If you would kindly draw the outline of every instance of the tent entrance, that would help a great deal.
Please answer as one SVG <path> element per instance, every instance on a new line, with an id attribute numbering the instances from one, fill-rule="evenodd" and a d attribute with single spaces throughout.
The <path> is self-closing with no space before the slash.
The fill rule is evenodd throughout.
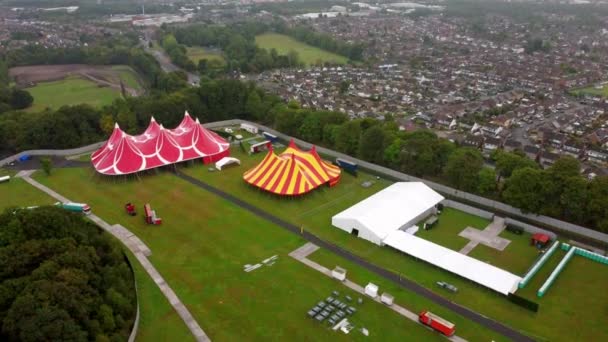
<path id="1" fill-rule="evenodd" d="M 357 236 L 358 236 L 359 232 L 359 231 L 360 230 L 356 229 L 353 228 L 351 232 L 352 235 Z"/>

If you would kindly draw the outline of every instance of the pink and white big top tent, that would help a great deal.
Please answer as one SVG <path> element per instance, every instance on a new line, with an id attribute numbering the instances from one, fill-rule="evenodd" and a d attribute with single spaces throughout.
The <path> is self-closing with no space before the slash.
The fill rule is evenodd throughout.
<path id="1" fill-rule="evenodd" d="M 229 143 L 217 134 L 203 127 L 197 119 L 193 120 L 187 111 L 182 122 L 174 129 L 166 129 L 152 118 L 148 127 L 142 135 L 132 136 L 122 131 L 117 124 L 107 142 L 98 150 L 92 154 L 91 159 L 93 165 L 97 172 L 106 175 L 125 175 L 147 170 L 171 164 L 200 158 L 205 164 L 215 162 L 229 155 Z"/>

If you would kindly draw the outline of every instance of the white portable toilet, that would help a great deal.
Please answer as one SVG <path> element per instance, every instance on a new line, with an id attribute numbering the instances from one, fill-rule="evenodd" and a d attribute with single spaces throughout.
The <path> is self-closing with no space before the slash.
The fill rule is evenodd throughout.
<path id="1" fill-rule="evenodd" d="M 373 298 L 375 298 L 378 296 L 378 292 L 379 288 L 378 286 L 372 283 L 368 283 L 366 287 L 365 288 L 365 294 Z"/>
<path id="2" fill-rule="evenodd" d="M 381 302 L 389 306 L 391 306 L 392 305 L 394 301 L 394 297 L 391 295 L 385 292 L 381 295 L 380 301 L 381 299 Z"/>

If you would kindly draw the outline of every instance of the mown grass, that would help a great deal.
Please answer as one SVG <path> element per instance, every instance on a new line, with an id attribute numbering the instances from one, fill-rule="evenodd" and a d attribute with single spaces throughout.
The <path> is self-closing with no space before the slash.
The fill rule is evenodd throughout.
<path id="1" fill-rule="evenodd" d="M 187 51 L 186 55 L 196 66 L 200 60 L 207 59 L 209 62 L 214 61 L 214 63 L 218 63 L 221 65 L 225 65 L 225 60 L 221 54 L 213 51 L 209 51 L 202 47 L 196 46 L 191 47 L 187 47 Z"/>
<path id="2" fill-rule="evenodd" d="M 140 309 L 140 321 L 137 338 L 138 341 L 168 340 L 188 341 L 193 340 L 193 336 L 181 319 L 173 309 L 160 290 L 144 270 L 132 254 L 125 247 L 125 252 L 133 266 L 138 289 L 138 297 Z M 15 206 L 21 207 L 47 205 L 53 204 L 57 201 L 21 179 L 12 179 L 9 183 L 0 184 L 0 210 Z"/>
<path id="3" fill-rule="evenodd" d="M 317 302 L 336 290 L 353 297 L 357 295 L 329 278 L 291 258 L 287 254 L 304 244 L 304 240 L 210 193 L 196 187 L 168 173 L 142 177 L 140 181 L 110 180 L 99 178 L 89 169 L 60 169 L 49 177 L 42 175 L 35 177 L 41 182 L 59 191 L 72 200 L 87 202 L 95 213 L 110 223 L 120 223 L 138 235 L 152 250 L 151 260 L 212 339 L 219 341 L 251 340 L 256 341 L 281 340 L 365 340 L 376 337 L 382 340 L 442 340 L 438 335 L 402 317 L 379 304 L 367 300 L 351 320 L 358 326 L 370 329 L 370 337 L 365 337 L 356 330 L 347 336 L 330 330 L 307 317 L 306 312 Z M 123 204 L 129 201 L 136 203 L 139 210 L 148 201 L 163 220 L 162 226 L 150 226 L 145 224 L 142 216 L 130 217 L 124 213 Z M 273 255 L 278 255 L 278 260 L 272 267 L 263 267 L 250 273 L 243 272 L 244 264 L 254 264 Z"/>
<path id="4" fill-rule="evenodd" d="M 540 285 L 535 285 L 534 281 L 528 286 L 537 286 L 533 291 L 518 291 L 518 294 L 541 304 L 540 313 L 533 313 L 513 304 L 497 293 L 460 277 L 388 248 L 378 246 L 364 240 L 355 238 L 330 224 L 332 216 L 387 186 L 391 182 L 362 173 L 358 178 L 343 173 L 339 184 L 333 188 L 320 188 L 300 198 L 283 198 L 272 195 L 250 186 L 242 180 L 242 173 L 263 159 L 263 154 L 248 156 L 236 148 L 232 148 L 233 154 L 242 160 L 242 166 L 218 172 L 209 172 L 205 166 L 186 167 L 183 172 L 224 190 L 256 206 L 299 226 L 308 231 L 372 262 L 418 283 L 455 302 L 501 322 L 535 338 L 552 340 L 575 339 L 582 336 L 590 340 L 602 340 L 608 338 L 608 328 L 599 317 L 605 317 L 608 301 L 599 296 L 597 301 L 588 302 L 589 292 L 581 293 L 576 286 L 565 286 L 560 289 L 559 280 L 548 295 L 539 300 L 535 294 Z M 521 275 L 533 264 L 537 251 L 527 243 L 528 235 L 514 236 L 504 231 L 502 236 L 513 241 L 502 254 L 479 245 L 472 251 L 473 256 Z M 452 218 L 456 223 L 452 224 L 450 219 L 440 218 L 441 224 L 447 225 L 428 232 L 426 237 L 455 248 L 464 246 L 466 240 L 457 236 L 458 230 L 454 228 L 462 225 L 464 215 L 459 214 Z M 588 262 L 578 270 L 586 278 L 596 273 L 602 274 L 608 279 L 608 271 L 605 266 Z M 568 319 L 564 312 L 574 312 L 586 318 L 589 329 L 580 332 L 583 327 Z M 436 287 L 436 281 L 446 281 L 458 287 L 458 294 L 447 293 Z M 476 218 L 467 223 L 482 230 L 488 221 Z M 367 190 L 359 185 L 367 179 L 376 183 Z M 595 283 L 595 292 L 603 291 L 602 283 Z M 540 322 L 558 322 L 554 324 L 537 324 Z M 549 300 L 555 295 L 559 300 Z M 537 274 L 535 281 L 543 276 Z M 454 320 L 458 318 L 446 317 Z"/>
<path id="5" fill-rule="evenodd" d="M 305 65 L 321 64 L 327 62 L 338 64 L 345 64 L 349 61 L 346 57 L 335 54 L 318 48 L 298 41 L 288 36 L 274 33 L 265 33 L 255 37 L 256 44 L 261 48 L 264 48 L 270 50 L 275 48 L 279 55 L 286 55 L 292 50 L 298 53 L 300 59 Z"/>
<path id="6" fill-rule="evenodd" d="M 122 96 L 120 91 L 107 87 L 102 87 L 94 82 L 78 77 L 69 77 L 63 80 L 48 82 L 42 82 L 31 88 L 26 88 L 34 98 L 33 105 L 26 110 L 31 111 L 39 111 L 48 108 L 57 109 L 65 105 L 88 104 L 95 107 L 99 107 L 110 104 L 116 99 Z"/>
<path id="7" fill-rule="evenodd" d="M 143 88 L 139 76 L 131 67 L 124 65 L 116 65 L 111 67 L 113 71 L 114 70 L 118 72 L 118 76 L 124 83 L 128 87 L 139 91 Z"/>

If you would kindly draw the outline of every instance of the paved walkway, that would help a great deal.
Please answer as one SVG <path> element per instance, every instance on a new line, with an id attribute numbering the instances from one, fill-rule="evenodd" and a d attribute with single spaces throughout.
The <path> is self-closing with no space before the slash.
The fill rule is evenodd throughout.
<path id="1" fill-rule="evenodd" d="M 486 246 L 502 251 L 506 248 L 511 241 L 507 239 L 498 236 L 506 227 L 504 218 L 496 216 L 494 216 L 493 222 L 488 225 L 484 230 L 468 227 L 462 231 L 457 235 L 470 240 L 459 252 L 466 255 L 480 243 Z"/>
<path id="2" fill-rule="evenodd" d="M 301 232 L 301 228 L 295 225 L 285 221 L 239 198 L 192 177 L 184 174 L 178 171 L 176 176 L 192 184 L 219 196 L 248 211 L 255 215 L 275 224 L 279 227 L 298 235 L 311 242 L 330 251 L 335 254 L 344 258 L 378 275 L 395 283 L 403 288 L 407 289 L 418 295 L 422 296 L 441 306 L 502 335 L 512 340 L 519 341 L 534 341 L 534 340 L 520 332 L 465 307 L 453 302 L 422 286 L 415 282 L 401 276 L 384 268 L 378 266 L 331 243 L 321 239 L 315 235 L 307 231 Z"/>
<path id="3" fill-rule="evenodd" d="M 111 225 L 106 222 L 94 214 L 86 216 L 103 229 L 109 232 L 123 243 L 134 255 L 159 288 L 182 319 L 195 337 L 198 342 L 207 342 L 211 341 L 182 302 L 179 299 L 175 293 L 152 264 L 147 257 L 151 255 L 151 250 L 135 235 L 127 229 L 120 225 Z M 32 172 L 20 175 L 25 181 L 54 198 L 62 202 L 70 202 L 69 200 L 51 189 L 29 177 Z"/>
<path id="4" fill-rule="evenodd" d="M 295 259 L 316 270 L 331 278 L 333 278 L 329 269 L 307 258 L 307 256 L 311 254 L 320 248 L 316 245 L 310 242 L 309 242 L 288 254 Z M 392 305 L 387 307 L 416 323 L 421 324 L 418 319 L 418 315 L 397 304 L 393 303 Z M 366 295 L 363 287 L 347 279 L 341 283 L 358 293 L 384 305 L 380 300 L 380 297 L 372 298 Z M 467 340 L 457 336 L 452 336 L 447 339 L 458 342 L 465 342 Z"/>

